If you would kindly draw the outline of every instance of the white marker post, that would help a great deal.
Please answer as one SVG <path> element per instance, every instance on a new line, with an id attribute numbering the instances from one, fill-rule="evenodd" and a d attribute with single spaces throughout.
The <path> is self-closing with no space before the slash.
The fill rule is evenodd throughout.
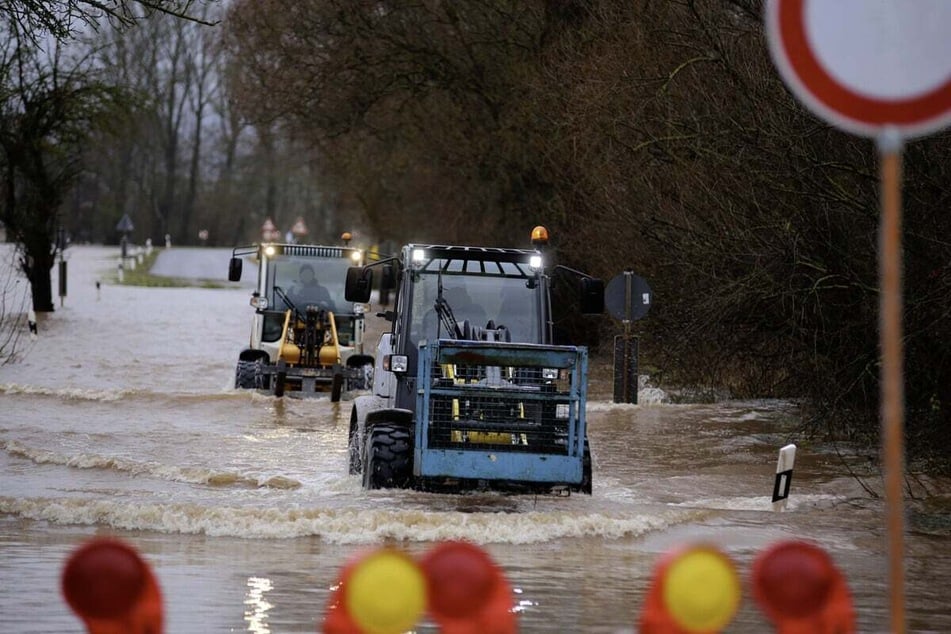
<path id="1" fill-rule="evenodd" d="M 31 340 L 34 341 L 38 338 L 38 331 L 37 318 L 34 310 L 31 307 L 28 311 L 27 321 Z"/>
<path id="2" fill-rule="evenodd" d="M 785 510 L 790 490 L 792 476 L 797 446 L 794 444 L 790 444 L 781 448 L 779 453 L 776 470 L 772 500 L 774 511 L 781 511 Z"/>

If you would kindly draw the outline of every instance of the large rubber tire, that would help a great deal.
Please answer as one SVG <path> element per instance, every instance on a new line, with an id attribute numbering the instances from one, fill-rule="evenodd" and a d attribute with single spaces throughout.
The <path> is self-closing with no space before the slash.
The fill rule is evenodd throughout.
<path id="1" fill-rule="evenodd" d="M 240 389 L 253 389 L 256 387 L 255 382 L 256 364 L 252 361 L 239 360 L 236 367 L 235 384 L 235 388 Z"/>
<path id="2" fill-rule="evenodd" d="M 351 413 L 350 426 L 348 441 L 348 450 L 349 458 L 348 463 L 349 474 L 353 475 L 362 473 L 363 467 L 361 448 L 359 442 L 359 423 L 357 406 L 353 405 Z"/>
<path id="3" fill-rule="evenodd" d="M 372 425 L 367 435 L 363 464 L 363 485 L 365 489 L 398 488 L 408 488 L 412 482 L 413 441 L 409 429 L 384 423 Z"/>

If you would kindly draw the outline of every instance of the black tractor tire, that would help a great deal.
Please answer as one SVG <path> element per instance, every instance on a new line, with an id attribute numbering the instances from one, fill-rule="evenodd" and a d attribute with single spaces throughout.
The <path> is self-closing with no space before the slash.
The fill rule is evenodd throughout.
<path id="1" fill-rule="evenodd" d="M 256 367 L 255 362 L 251 361 L 239 360 L 236 367 L 235 384 L 235 388 L 240 389 L 255 389 L 255 379 Z"/>
<path id="2" fill-rule="evenodd" d="M 367 436 L 363 464 L 363 485 L 365 489 L 406 488 L 410 486 L 412 481 L 413 440 L 409 429 L 385 423 L 372 425 Z"/>
<path id="3" fill-rule="evenodd" d="M 348 464 L 349 474 L 354 475 L 362 473 L 363 467 L 361 448 L 359 442 L 358 410 L 355 404 L 351 411 L 350 428 L 348 442 L 348 451 L 349 457 Z"/>
<path id="4" fill-rule="evenodd" d="M 331 402 L 340 402 L 342 390 L 344 380 L 342 374 L 338 373 L 333 375 L 331 386 Z"/>

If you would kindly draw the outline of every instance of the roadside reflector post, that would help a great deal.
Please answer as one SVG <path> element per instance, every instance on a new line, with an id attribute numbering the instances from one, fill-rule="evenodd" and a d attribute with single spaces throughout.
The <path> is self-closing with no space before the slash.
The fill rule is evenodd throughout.
<path id="1" fill-rule="evenodd" d="M 790 490 L 791 483 L 796 452 L 797 448 L 795 444 L 788 444 L 780 449 L 776 468 L 776 472 L 772 496 L 773 510 L 777 511 L 781 511 L 785 510 Z"/>
<path id="2" fill-rule="evenodd" d="M 35 341 L 38 336 L 38 327 L 36 314 L 32 307 L 28 311 L 27 321 L 30 335 L 30 339 Z"/>

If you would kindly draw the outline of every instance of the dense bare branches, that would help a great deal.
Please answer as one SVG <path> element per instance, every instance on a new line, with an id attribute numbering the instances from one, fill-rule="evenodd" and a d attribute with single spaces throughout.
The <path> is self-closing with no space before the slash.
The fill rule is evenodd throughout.
<path id="1" fill-rule="evenodd" d="M 506 210 L 499 208 L 499 198 L 510 198 L 514 205 L 533 206 L 518 200 L 525 178 L 531 174 L 524 141 L 535 133 L 522 105 L 526 80 L 538 58 L 545 14 L 534 3 L 510 2 L 286 2 L 239 2 L 229 21 L 237 56 L 243 63 L 239 97 L 257 120 L 280 119 L 322 153 L 324 173 L 362 205 L 378 233 L 401 239 L 409 238 L 409 226 L 425 223 L 426 238 L 455 239 L 464 231 L 484 231 L 497 227 Z M 442 223 L 424 222 L 438 216 Z"/>
<path id="2" fill-rule="evenodd" d="M 736 395 L 807 396 L 815 421 L 837 420 L 839 433 L 877 433 L 877 165 L 872 144 L 829 128 L 801 108 L 782 84 L 768 56 L 762 28 L 762 4 L 759 0 L 571 1 L 374 2 L 245 0 L 229 16 L 234 53 L 242 63 L 240 99 L 254 117 L 281 121 L 318 151 L 328 185 L 357 198 L 381 232 L 400 239 L 458 239 L 476 231 L 486 240 L 503 241 L 512 228 L 544 222 L 553 226 L 561 257 L 607 276 L 632 266 L 652 280 L 659 303 L 646 324 L 645 355 L 673 381 L 728 385 Z M 951 218 L 946 212 L 951 151 L 947 133 L 909 147 L 906 165 L 909 390 L 913 440 L 926 437 L 934 422 L 951 420 L 951 359 L 948 306 Z"/>
<path id="3" fill-rule="evenodd" d="M 62 41 L 74 35 L 78 29 L 89 26 L 97 26 L 102 20 L 108 20 L 118 25 L 130 25 L 155 13 L 167 14 L 180 18 L 210 24 L 193 13 L 193 5 L 200 4 L 194 0 L 0 0 L 0 15 L 4 16 L 9 24 L 21 32 L 35 39 L 45 32 Z"/>

